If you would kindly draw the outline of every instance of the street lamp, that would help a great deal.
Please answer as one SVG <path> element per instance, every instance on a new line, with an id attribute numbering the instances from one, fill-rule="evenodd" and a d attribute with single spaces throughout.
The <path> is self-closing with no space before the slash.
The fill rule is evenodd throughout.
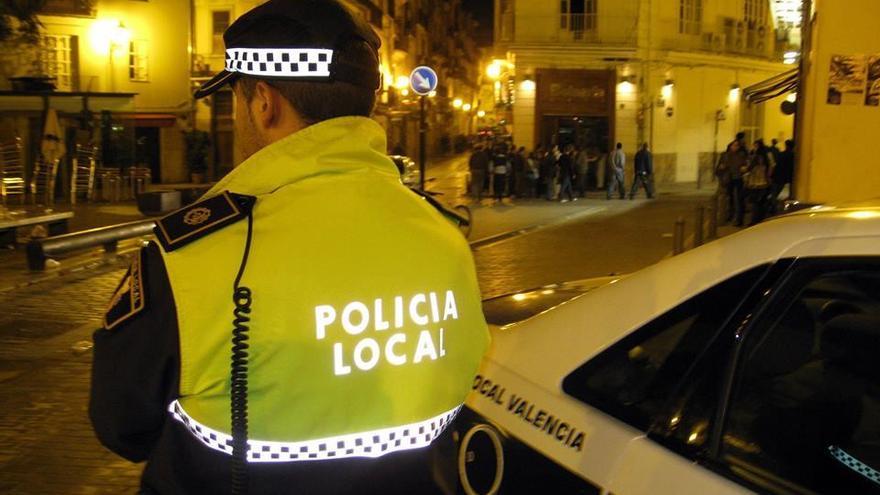
<path id="1" fill-rule="evenodd" d="M 462 107 L 463 103 L 463 101 L 459 98 L 455 98 L 452 103 L 453 107 L 457 109 Z"/>
<path id="2" fill-rule="evenodd" d="M 464 103 L 461 107 L 464 112 L 468 112 L 471 110 L 472 106 L 470 103 Z"/>

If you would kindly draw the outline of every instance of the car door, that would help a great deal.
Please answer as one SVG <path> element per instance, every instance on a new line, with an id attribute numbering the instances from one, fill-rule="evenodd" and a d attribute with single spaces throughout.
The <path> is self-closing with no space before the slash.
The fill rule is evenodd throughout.
<path id="1" fill-rule="evenodd" d="M 742 333 L 731 366 L 731 379 L 726 386 L 710 450 L 713 468 L 731 479 L 768 493 L 880 493 L 880 256 L 800 258 L 777 292 L 764 309 Z"/>
<path id="2" fill-rule="evenodd" d="M 774 271 L 731 319 L 726 329 L 693 366 L 670 396 L 664 411 L 656 415 L 647 438 L 635 439 L 623 457 L 611 488 L 616 493 L 647 493 L 657 485 L 676 493 L 729 493 L 744 490 L 766 493 L 880 493 L 880 340 L 880 257 L 863 256 L 788 259 L 778 263 Z M 666 453 L 677 452 L 679 459 L 671 459 Z"/>

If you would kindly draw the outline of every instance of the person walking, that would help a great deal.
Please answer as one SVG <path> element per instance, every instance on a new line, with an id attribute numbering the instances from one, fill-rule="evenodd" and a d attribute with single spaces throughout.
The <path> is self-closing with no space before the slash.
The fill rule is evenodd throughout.
<path id="1" fill-rule="evenodd" d="M 480 202 L 482 198 L 486 177 L 488 173 L 489 160 L 489 156 L 482 144 L 477 144 L 469 159 L 470 183 L 470 190 L 471 196 L 475 201 Z"/>
<path id="2" fill-rule="evenodd" d="M 455 479 L 454 440 L 448 426 L 462 406 L 489 340 L 471 251 L 450 215 L 401 184 L 395 165 L 386 155 L 386 132 L 370 117 L 380 83 L 378 40 L 371 27 L 336 0 L 270 0 L 241 15 L 225 32 L 226 69 L 200 87 L 194 97 L 203 98 L 230 84 L 235 95 L 234 135 L 246 158 L 195 203 L 157 220 L 156 240 L 136 254 L 95 332 L 89 415 L 97 437 L 108 449 L 133 462 L 145 461 L 139 494 L 252 493 L 440 493 L 436 479 Z"/>
<path id="3" fill-rule="evenodd" d="M 645 189 L 646 195 L 648 199 L 653 199 L 653 172 L 652 155 L 648 148 L 648 143 L 643 143 L 642 147 L 636 154 L 634 158 L 634 178 L 629 197 L 631 201 L 637 192 L 640 183 Z"/>
<path id="4" fill-rule="evenodd" d="M 617 143 L 614 151 L 609 156 L 609 173 L 606 199 L 610 200 L 615 190 L 619 193 L 619 199 L 625 199 L 625 188 L 624 184 L 625 178 L 625 165 L 626 159 L 624 151 L 622 149 L 622 143 Z"/>
<path id="5" fill-rule="evenodd" d="M 749 225 L 755 225 L 764 219 L 767 214 L 767 205 L 769 198 L 770 182 L 772 163 L 772 158 L 770 149 L 764 144 L 763 140 L 757 140 L 754 144 L 753 153 L 749 161 L 748 168 L 745 178 L 744 186 L 746 190 L 746 194 L 752 204 L 752 216 Z"/>
<path id="6" fill-rule="evenodd" d="M 558 163 L 560 188 L 558 200 L 563 203 L 577 199 L 573 194 L 573 180 L 575 172 L 573 156 L 574 152 L 573 146 L 570 144 L 565 147 L 564 151 L 560 156 Z M 568 194 L 568 199 L 563 198 Z"/>
<path id="7" fill-rule="evenodd" d="M 500 143 L 496 148 L 491 159 L 493 182 L 493 190 L 495 200 L 500 202 L 506 194 L 506 189 L 508 180 L 507 178 L 510 166 L 510 160 L 506 150 L 506 145 Z"/>

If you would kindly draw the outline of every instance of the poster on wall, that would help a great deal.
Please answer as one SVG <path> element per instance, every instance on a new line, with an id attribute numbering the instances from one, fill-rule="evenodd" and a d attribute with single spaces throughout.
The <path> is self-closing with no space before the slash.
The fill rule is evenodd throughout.
<path id="1" fill-rule="evenodd" d="M 862 55 L 835 55 L 831 57 L 827 103 L 831 105 L 860 105 L 865 101 L 866 75 L 866 57 Z"/>
<path id="2" fill-rule="evenodd" d="M 865 105 L 867 106 L 880 107 L 880 54 L 875 54 L 868 57 L 867 64 L 867 79 L 865 99 Z"/>

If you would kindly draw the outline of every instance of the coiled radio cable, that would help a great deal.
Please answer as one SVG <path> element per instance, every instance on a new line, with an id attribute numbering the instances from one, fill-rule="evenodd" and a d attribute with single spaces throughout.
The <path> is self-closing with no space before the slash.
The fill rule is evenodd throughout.
<path id="1" fill-rule="evenodd" d="M 253 215 L 249 211 L 248 218 L 247 236 L 242 260 L 233 287 L 234 317 L 232 335 L 231 374 L 231 388 L 230 393 L 231 405 L 232 461 L 231 491 L 233 495 L 247 495 L 249 480 L 247 467 L 248 445 L 248 382 L 247 378 L 249 354 L 248 334 L 252 300 L 252 292 L 250 288 L 239 285 L 247 263 L 251 244 L 253 225 Z"/>

